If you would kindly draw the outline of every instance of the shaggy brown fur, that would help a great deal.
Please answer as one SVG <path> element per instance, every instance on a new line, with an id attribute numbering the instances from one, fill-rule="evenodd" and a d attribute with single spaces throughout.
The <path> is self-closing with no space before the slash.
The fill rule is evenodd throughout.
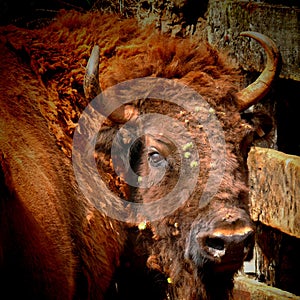
<path id="1" fill-rule="evenodd" d="M 9 28 L 2 28 L 0 55 L 1 99 L 0 147 L 1 151 L 0 242 L 1 298 L 14 299 L 102 299 L 111 282 L 114 270 L 118 265 L 124 242 L 126 236 L 118 223 L 103 216 L 87 202 L 80 192 L 73 174 L 71 162 L 59 149 L 56 143 L 61 141 L 65 134 L 61 129 L 55 130 L 60 123 L 66 131 L 66 137 L 70 129 L 64 121 L 64 116 L 69 117 L 75 112 L 68 102 L 60 103 L 65 110 L 63 115 L 54 107 L 54 102 L 59 103 L 58 91 L 47 87 L 47 81 L 43 82 L 38 72 L 31 65 L 25 50 L 36 36 L 35 32 L 24 32 Z M 5 37 L 6 33 L 20 44 L 14 49 Z M 48 117 L 49 123 L 45 121 L 41 112 Z M 48 127 L 52 128 L 56 137 L 49 131 Z M 51 122 L 55 118 L 53 128 Z"/>
<path id="2" fill-rule="evenodd" d="M 133 232 L 133 240 L 138 239 L 136 252 L 145 255 L 149 267 L 172 279 L 170 291 L 162 293 L 164 298 L 168 295 L 174 299 L 200 299 L 223 298 L 231 286 L 232 274 L 215 275 L 216 284 L 220 284 L 220 293 L 214 293 L 214 287 L 204 281 L 195 265 L 184 258 L 185 244 L 191 230 L 192 222 L 208 222 L 212 211 L 229 208 L 233 206 L 247 209 L 245 174 L 240 150 L 240 144 L 250 129 L 241 119 L 235 108 L 234 93 L 239 89 L 240 79 L 235 68 L 229 65 L 225 56 L 206 44 L 167 37 L 155 32 L 152 28 L 140 31 L 135 20 L 122 20 L 118 16 L 93 13 L 62 12 L 49 27 L 37 30 L 27 30 L 9 26 L 1 28 L 1 119 L 2 185 L 5 192 L 1 199 L 1 225 L 0 262 L 3 267 L 3 278 L 8 271 L 7 286 L 20 286 L 27 291 L 29 298 L 57 298 L 70 299 L 75 296 L 81 298 L 102 299 L 111 281 L 125 242 L 124 228 L 117 222 L 102 215 L 90 206 L 79 192 L 70 163 L 72 136 L 77 122 L 88 101 L 84 98 L 82 86 L 85 67 L 93 45 L 98 44 L 101 50 L 100 81 L 102 90 L 128 79 L 149 76 L 176 79 L 192 87 L 202 95 L 216 111 L 226 135 L 227 149 L 226 175 L 214 202 L 200 211 L 196 206 L 196 196 L 192 197 L 189 204 L 163 220 L 152 224 L 142 233 Z M 144 201 L 152 201 L 153 191 L 136 191 L 131 195 L 127 186 L 120 191 L 128 200 L 133 194 Z M 184 122 L 187 118 L 191 127 L 195 129 L 195 116 L 183 115 L 169 107 L 170 115 Z M 108 129 L 100 143 L 109 151 L 109 137 L 117 128 L 108 121 Z M 107 181 L 112 189 L 119 190 L 118 179 L 107 173 Z M 155 105 L 139 103 L 140 114 L 149 112 Z M 204 154 L 210 151 L 200 143 L 206 139 L 198 133 L 194 134 Z M 174 234 L 174 223 L 180 224 L 180 234 Z M 13 269 L 15 255 L 20 257 L 17 268 Z M 66 155 L 62 155 L 56 147 L 55 141 Z M 13 272 L 19 272 L 17 279 L 12 279 Z M 111 166 L 108 158 L 106 162 L 108 170 Z M 146 245 L 147 250 L 140 250 L 141 245 Z M 164 191 L 170 187 L 167 181 Z M 8 232 L 12 232 L 15 238 L 11 238 Z M 144 167 L 140 167 L 141 175 Z"/>

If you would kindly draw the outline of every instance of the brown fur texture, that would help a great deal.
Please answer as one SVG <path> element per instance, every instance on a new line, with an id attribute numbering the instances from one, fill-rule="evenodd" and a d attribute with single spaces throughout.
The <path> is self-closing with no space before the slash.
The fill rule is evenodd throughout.
<path id="1" fill-rule="evenodd" d="M 202 182 L 189 201 L 172 215 L 148 225 L 146 231 L 138 232 L 135 227 L 129 234 L 133 244 L 129 254 L 124 254 L 129 266 L 134 266 L 134 254 L 141 258 L 142 269 L 147 267 L 163 275 L 164 280 L 171 277 L 172 283 L 168 285 L 165 280 L 158 288 L 163 290 L 159 297 L 175 299 L 226 299 L 228 291 L 232 288 L 232 273 L 215 272 L 210 264 L 197 264 L 185 256 L 189 235 L 191 240 L 194 228 L 209 225 L 216 211 L 223 215 L 235 208 L 247 211 L 246 171 L 240 151 L 240 145 L 251 128 L 241 118 L 235 107 L 234 93 L 239 89 L 241 79 L 236 69 L 227 62 L 227 58 L 206 43 L 167 37 L 156 32 L 153 28 L 139 29 L 135 20 L 122 20 L 119 16 L 94 13 L 82 14 L 62 11 L 55 21 L 46 28 L 35 30 L 27 30 L 9 26 L 1 28 L 1 158 L 2 173 L 1 189 L 5 190 L 1 199 L 1 224 L 0 261 L 3 277 L 9 286 L 21 286 L 30 299 L 68 299 L 75 298 L 103 299 L 123 252 L 126 236 L 124 225 L 101 214 L 86 201 L 78 189 L 71 167 L 72 137 L 77 121 L 88 102 L 84 97 L 82 87 L 85 67 L 93 45 L 98 44 L 101 50 L 100 83 L 103 90 L 125 80 L 148 76 L 174 79 L 193 87 L 214 108 L 225 132 L 227 158 L 225 175 L 218 193 L 210 204 L 200 210 L 197 206 L 197 197 L 203 187 Z M 104 155 L 98 152 L 102 165 L 102 171 L 110 188 L 131 201 L 153 201 L 153 195 L 162 193 L 170 188 L 172 174 L 159 191 L 147 190 L 133 190 L 126 186 L 112 173 L 109 152 L 112 135 L 119 127 L 108 121 L 99 142 Z M 169 115 L 190 126 L 198 145 L 203 151 L 203 177 L 208 170 L 210 149 L 205 144 L 205 136 L 197 129 L 197 116 L 182 113 L 171 106 L 161 107 L 160 113 L 168 111 Z M 140 114 L 147 113 L 161 104 L 147 102 L 136 103 Z M 143 154 L 139 154 L 142 164 L 136 166 L 139 173 L 144 173 Z M 116 281 L 121 287 L 123 266 Z M 11 279 L 15 272 L 19 273 L 16 279 Z M 12 269 L 17 255 L 17 266 Z M 123 299 L 118 293 L 114 299 Z M 180 131 L 173 134 L 180 136 Z"/>
<path id="2" fill-rule="evenodd" d="M 124 242 L 126 236 L 118 223 L 103 216 L 86 200 L 80 192 L 74 177 L 71 162 L 60 150 L 56 143 L 60 143 L 59 131 L 55 131 L 55 126 L 61 122 L 65 125 L 62 115 L 56 110 L 52 115 L 53 102 L 60 99 L 50 96 L 58 93 L 46 87 L 39 74 L 34 72 L 23 49 L 28 46 L 25 34 L 14 29 L 7 35 L 18 36 L 16 40 L 20 43 L 20 48 L 11 48 L 11 44 L 5 38 L 6 27 L 2 32 L 1 41 L 1 62 L 0 66 L 1 86 L 1 122 L 0 126 L 1 146 L 1 177 L 0 220 L 1 227 L 0 242 L 1 298 L 14 299 L 20 298 L 33 299 L 102 299 L 111 282 L 114 270 L 118 265 Z M 57 123 L 52 128 L 56 136 L 48 130 L 55 116 Z M 67 115 L 72 114 L 72 107 L 67 103 L 61 105 L 68 108 Z M 28 31 L 26 37 L 34 37 L 35 33 Z M 47 123 L 41 112 L 49 117 Z M 24 34 L 24 39 L 20 38 L 19 34 Z"/>

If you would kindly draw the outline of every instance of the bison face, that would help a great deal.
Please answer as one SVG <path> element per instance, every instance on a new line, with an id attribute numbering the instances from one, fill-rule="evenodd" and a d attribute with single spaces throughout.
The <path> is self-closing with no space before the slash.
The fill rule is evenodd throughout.
<path id="1" fill-rule="evenodd" d="M 115 123 L 103 128 L 99 135 L 97 146 L 98 165 L 101 173 L 112 172 L 104 166 L 101 151 L 108 156 L 104 161 L 111 161 L 115 170 L 119 175 L 119 180 L 130 185 L 126 199 L 131 202 L 141 204 L 143 208 L 137 213 L 135 223 L 143 222 L 147 223 L 145 231 L 140 231 L 141 235 L 145 234 L 148 238 L 146 243 L 148 255 L 147 264 L 151 269 L 157 270 L 172 280 L 170 287 L 176 295 L 173 299 L 187 299 L 193 295 L 197 297 L 210 289 L 210 283 L 220 281 L 219 285 L 224 284 L 223 295 L 231 285 L 233 276 L 242 266 L 244 260 L 251 258 L 254 230 L 248 213 L 247 202 L 246 173 L 242 158 L 236 156 L 236 145 L 230 143 L 230 134 L 219 130 L 210 108 L 187 111 L 173 103 L 148 98 L 132 104 L 131 110 L 138 107 L 140 114 L 121 125 Z M 238 120 L 238 131 L 243 123 L 238 112 L 223 112 L 218 115 L 219 125 L 225 123 L 227 119 Z M 186 285 L 188 280 L 196 281 L 194 291 L 188 290 L 186 294 L 179 286 Z M 117 149 L 112 151 L 113 145 L 107 142 L 105 135 L 115 137 Z M 238 140 L 244 139 L 242 134 Z M 223 138 L 219 136 L 223 132 Z M 209 293 L 213 294 L 213 288 Z M 244 134 L 248 131 L 243 129 Z"/>
<path id="2" fill-rule="evenodd" d="M 96 146 L 98 167 L 104 177 L 109 173 L 107 185 L 116 187 L 115 182 L 121 183 L 115 190 L 121 191 L 128 202 L 117 206 L 132 211 L 129 215 L 131 223 L 144 222 L 140 233 L 136 233 L 137 247 L 140 247 L 139 236 L 145 234 L 146 238 L 142 244 L 148 256 L 147 266 L 160 272 L 168 278 L 169 286 L 166 297 L 174 299 L 226 299 L 228 290 L 232 288 L 233 276 L 242 266 L 243 261 L 251 257 L 254 240 L 254 229 L 248 213 L 247 183 L 247 171 L 239 147 L 249 130 L 249 126 L 242 120 L 239 113 L 263 97 L 268 90 L 275 73 L 278 56 L 275 45 L 267 37 L 252 33 L 243 33 L 258 40 L 266 50 L 268 59 L 267 68 L 251 86 L 237 93 L 229 92 L 218 99 L 214 99 L 214 91 L 210 90 L 200 98 L 195 95 L 203 89 L 199 86 L 203 73 L 198 75 L 191 80 L 189 76 L 196 75 L 189 73 L 186 78 L 169 81 L 162 78 L 137 79 L 133 87 L 125 83 L 115 90 L 110 102 L 103 99 L 99 109 L 106 118 L 101 129 Z M 94 98 L 101 89 L 98 85 L 95 94 L 87 83 L 94 80 L 98 76 L 89 73 L 88 67 L 85 90 L 87 97 Z M 127 100 L 118 102 L 120 95 L 128 94 L 132 89 L 133 93 Z M 92 55 L 92 62 L 100 55 L 97 46 Z M 187 92 L 185 85 L 179 82 L 188 83 L 196 92 Z M 134 94 L 138 89 L 142 94 Z"/>
<path id="3" fill-rule="evenodd" d="M 132 191 L 133 200 L 142 203 L 159 203 L 156 209 L 160 211 L 171 211 L 171 213 L 148 223 L 146 231 L 151 231 L 153 237 L 148 240 L 149 257 L 146 264 L 151 268 L 165 274 L 170 280 L 168 295 L 173 299 L 201 299 L 205 293 L 224 299 L 228 289 L 232 287 L 232 277 L 242 267 L 244 260 L 251 260 L 254 241 L 254 228 L 248 213 L 247 202 L 247 189 L 245 185 L 245 167 L 234 153 L 230 145 L 226 145 L 225 160 L 219 163 L 224 165 L 224 173 L 220 174 L 223 179 L 215 178 L 211 179 L 210 174 L 214 160 L 211 147 L 205 132 L 197 126 L 202 116 L 195 113 L 190 114 L 180 111 L 172 115 L 178 122 L 169 124 L 164 120 L 166 112 L 176 112 L 175 106 L 167 109 L 165 105 L 148 100 L 149 108 L 155 107 L 160 116 L 164 112 L 162 119 L 156 118 L 154 123 L 159 125 L 160 132 L 154 130 L 153 122 L 143 122 L 143 135 L 137 144 L 132 147 L 132 167 L 141 179 L 140 186 L 135 187 Z M 194 288 L 184 289 L 179 287 L 188 285 L 191 279 L 195 284 Z M 217 143 L 215 151 L 220 151 L 220 157 L 223 157 L 222 144 Z M 212 131 L 216 130 L 213 123 L 205 125 Z M 216 296 L 214 289 L 214 284 L 218 284 L 219 288 Z M 151 215 L 145 214 L 145 220 L 151 220 Z M 199 168 L 195 168 L 192 162 L 197 162 Z M 205 202 L 205 194 L 211 197 Z M 210 195 L 211 190 L 215 190 L 215 194 Z M 161 111 L 158 107 L 165 107 Z M 141 231 L 141 235 L 146 234 Z"/>
<path id="4" fill-rule="evenodd" d="M 211 141 L 204 130 L 198 126 L 200 118 L 203 122 L 201 113 L 189 113 L 181 111 L 175 115 L 178 122 L 166 122 L 165 117 L 156 117 L 154 122 L 143 122 L 145 134 L 140 142 L 139 155 L 133 167 L 140 179 L 147 178 L 148 182 L 142 182 L 143 186 L 135 188 L 134 197 L 143 203 L 161 202 L 157 209 L 161 211 L 166 211 L 172 207 L 171 214 L 151 223 L 151 227 L 158 244 L 163 243 L 168 239 L 170 244 L 176 244 L 175 254 L 181 248 L 180 259 L 192 264 L 200 274 L 225 273 L 234 274 L 242 265 L 244 260 L 251 258 L 254 239 L 253 225 L 248 214 L 247 203 L 247 189 L 245 185 L 245 166 L 238 159 L 229 145 L 223 145 L 221 140 L 215 140 L 216 145 L 211 145 Z M 164 107 L 163 112 L 176 112 L 176 107 L 166 108 L 162 103 L 158 104 L 154 101 L 149 101 L 156 110 L 162 112 L 158 107 Z M 211 132 L 217 131 L 214 123 L 207 119 L 207 123 L 201 122 Z M 161 124 L 158 131 L 153 129 L 155 124 Z M 217 151 L 218 159 L 212 151 Z M 216 172 L 217 176 L 211 176 L 212 172 Z M 220 166 L 215 166 L 217 160 Z M 223 151 L 223 146 L 228 149 Z M 204 272 L 205 268 L 210 270 Z"/>

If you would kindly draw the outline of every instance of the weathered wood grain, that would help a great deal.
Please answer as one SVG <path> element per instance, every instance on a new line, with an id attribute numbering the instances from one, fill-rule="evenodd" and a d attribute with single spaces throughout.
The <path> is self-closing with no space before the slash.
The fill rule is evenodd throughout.
<path id="1" fill-rule="evenodd" d="M 280 77 L 300 81 L 300 9 L 296 7 L 287 6 L 263 3 L 254 1 L 236 0 L 210 0 L 208 10 L 208 38 L 209 42 L 223 48 L 227 48 L 242 66 L 245 70 L 254 71 L 262 71 L 264 66 L 264 56 L 263 52 L 256 42 L 243 38 L 238 38 L 239 33 L 246 30 L 257 31 L 267 35 L 274 40 L 280 51 L 282 58 L 282 68 L 280 73 Z"/>
<path id="2" fill-rule="evenodd" d="M 266 225 L 270 226 L 290 235 L 300 238 L 300 157 L 287 154 L 271 149 L 255 147 L 250 150 L 248 157 L 250 196 L 250 210 L 251 216 L 254 221 L 259 221 Z"/>
<path id="3" fill-rule="evenodd" d="M 285 291 L 272 287 L 268 286 L 253 279 L 248 278 L 243 276 L 235 277 L 235 286 L 233 294 L 233 299 L 236 300 L 286 300 L 291 299 L 296 300 L 300 300 L 300 297 Z"/>

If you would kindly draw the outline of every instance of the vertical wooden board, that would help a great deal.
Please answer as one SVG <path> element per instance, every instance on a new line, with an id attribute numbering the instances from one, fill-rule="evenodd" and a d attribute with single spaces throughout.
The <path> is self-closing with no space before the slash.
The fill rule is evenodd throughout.
<path id="1" fill-rule="evenodd" d="M 280 51 L 282 58 L 282 65 L 280 77 L 300 81 L 300 9 L 296 7 L 265 3 L 255 1 L 235 0 L 210 0 L 208 8 L 208 39 L 210 43 L 222 48 L 227 48 L 232 55 L 242 66 L 245 70 L 252 71 L 262 71 L 264 67 L 265 62 L 263 50 L 256 42 L 249 39 L 238 37 L 240 32 L 245 31 L 257 31 L 268 36 L 274 40 Z"/>

